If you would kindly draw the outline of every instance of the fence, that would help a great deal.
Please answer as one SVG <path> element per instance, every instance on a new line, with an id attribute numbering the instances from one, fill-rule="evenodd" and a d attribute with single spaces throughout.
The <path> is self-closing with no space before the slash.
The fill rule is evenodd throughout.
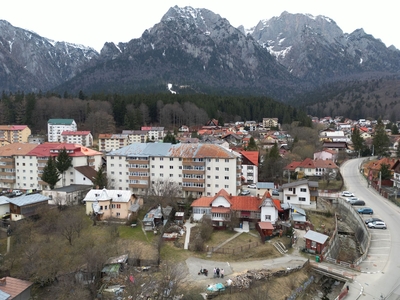
<path id="1" fill-rule="evenodd" d="M 261 243 L 258 241 L 254 242 L 252 242 L 248 244 L 235 248 L 227 248 L 211 247 L 207 250 L 214 253 L 231 254 L 241 253 L 242 252 L 249 249 L 259 246 Z"/>

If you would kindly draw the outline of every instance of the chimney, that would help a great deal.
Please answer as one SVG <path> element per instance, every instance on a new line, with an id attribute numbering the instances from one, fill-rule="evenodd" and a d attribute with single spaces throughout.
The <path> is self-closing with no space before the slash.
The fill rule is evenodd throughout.
<path id="1" fill-rule="evenodd" d="M 2 277 L 4 278 L 0 278 L 0 286 L 5 286 L 6 284 L 6 277 Z"/>

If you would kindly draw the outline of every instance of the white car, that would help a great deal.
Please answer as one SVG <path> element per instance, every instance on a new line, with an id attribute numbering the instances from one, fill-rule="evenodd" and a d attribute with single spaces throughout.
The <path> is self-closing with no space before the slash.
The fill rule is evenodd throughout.
<path id="1" fill-rule="evenodd" d="M 247 186 L 248 188 L 255 189 L 257 188 L 256 184 L 251 184 Z"/>
<path id="2" fill-rule="evenodd" d="M 387 229 L 387 227 L 385 223 L 386 222 L 380 221 L 375 221 L 368 223 L 368 227 L 371 228 L 386 229 Z"/>
<path id="3" fill-rule="evenodd" d="M 353 197 L 356 196 L 352 193 L 348 191 L 343 191 L 341 194 L 341 196 L 346 197 Z"/>

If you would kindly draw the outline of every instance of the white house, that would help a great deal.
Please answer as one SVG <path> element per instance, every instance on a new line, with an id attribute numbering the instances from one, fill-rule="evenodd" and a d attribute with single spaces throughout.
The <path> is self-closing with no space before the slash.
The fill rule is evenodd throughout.
<path id="1" fill-rule="evenodd" d="M 296 182 L 287 183 L 282 185 L 283 195 L 283 199 L 284 203 L 287 203 L 293 205 L 297 205 L 310 206 L 313 200 L 314 204 L 318 196 L 318 182 L 314 181 L 304 180 L 294 181 Z"/>
<path id="2" fill-rule="evenodd" d="M 335 162 L 337 161 L 338 153 L 339 152 L 335 150 L 325 149 L 324 150 L 317 152 L 314 153 L 313 158 L 315 160 L 331 160 Z"/>
<path id="3" fill-rule="evenodd" d="M 61 134 L 65 131 L 77 131 L 77 125 L 74 119 L 50 119 L 47 124 L 48 130 L 48 141 L 51 142 L 59 142 L 61 139 Z"/>
<path id="4" fill-rule="evenodd" d="M 262 198 L 262 202 L 260 206 L 261 210 L 261 215 L 260 213 L 261 218 L 261 222 L 271 222 L 272 225 L 274 225 L 278 219 L 278 211 L 280 208 L 280 204 L 279 200 L 273 199 L 272 198 L 269 192 L 266 192 Z"/>

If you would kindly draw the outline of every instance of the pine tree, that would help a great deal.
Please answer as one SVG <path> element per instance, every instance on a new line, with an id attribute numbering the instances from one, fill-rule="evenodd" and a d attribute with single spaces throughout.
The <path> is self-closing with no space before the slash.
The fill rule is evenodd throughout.
<path id="1" fill-rule="evenodd" d="M 353 130 L 351 137 L 352 142 L 354 147 L 354 151 L 358 152 L 364 149 L 364 140 L 360 134 L 360 132 L 358 128 L 356 126 Z"/>
<path id="2" fill-rule="evenodd" d="M 257 151 L 259 150 L 257 145 L 253 137 L 251 137 L 249 141 L 249 143 L 246 149 L 248 151 Z"/>
<path id="3" fill-rule="evenodd" d="M 72 168 L 72 157 L 69 156 L 67 152 L 65 146 L 58 154 L 56 162 L 56 167 L 60 175 L 61 173 L 62 175 L 63 186 L 65 186 L 65 173 L 71 166 Z"/>
<path id="4" fill-rule="evenodd" d="M 41 178 L 43 181 L 49 184 L 51 190 L 55 188 L 54 187 L 56 184 L 60 179 L 59 173 L 57 169 L 55 160 L 51 157 L 49 157 L 49 158 L 44 168 L 43 167 L 43 172 Z"/>
<path id="5" fill-rule="evenodd" d="M 104 166 L 101 166 L 97 172 L 93 182 L 95 186 L 101 189 L 103 188 L 107 188 L 108 186 L 108 180 L 106 172 Z"/>
<path id="6" fill-rule="evenodd" d="M 390 145 L 390 140 L 386 133 L 384 124 L 383 124 L 381 120 L 378 120 L 378 124 L 376 126 L 375 133 L 373 137 L 374 154 L 378 156 L 387 156 L 388 154 L 388 149 Z"/>

